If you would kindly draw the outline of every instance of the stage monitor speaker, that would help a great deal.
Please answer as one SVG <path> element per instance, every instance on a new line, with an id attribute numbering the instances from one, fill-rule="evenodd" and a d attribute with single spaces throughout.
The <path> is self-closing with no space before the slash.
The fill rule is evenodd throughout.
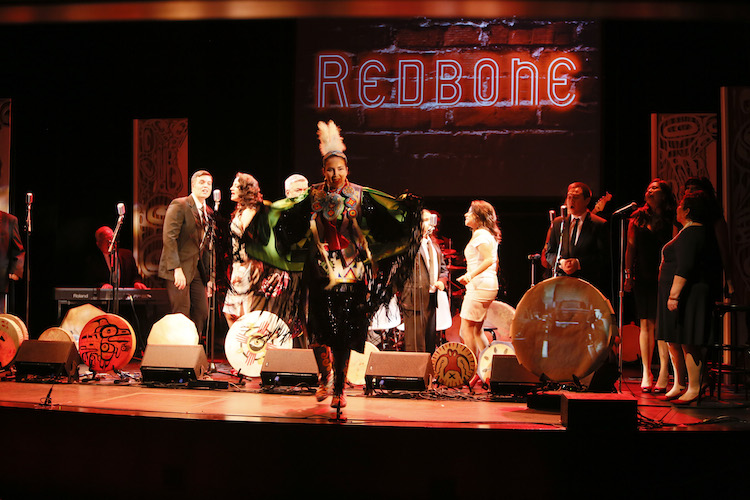
<path id="1" fill-rule="evenodd" d="M 290 386 L 303 386 L 316 387 L 318 383 L 318 369 L 312 349 L 267 349 L 260 374 L 262 387 Z"/>
<path id="2" fill-rule="evenodd" d="M 570 430 L 595 431 L 636 431 L 638 423 L 637 410 L 637 401 L 634 397 L 622 394 L 580 393 L 563 392 L 561 406 L 561 423 Z"/>
<path id="3" fill-rule="evenodd" d="M 541 380 L 519 363 L 515 355 L 495 354 L 492 360 L 492 367 L 490 375 L 490 390 L 492 394 L 501 395 L 522 396 L 532 392 L 539 385 Z"/>
<path id="4" fill-rule="evenodd" d="M 386 390 L 421 391 L 428 389 L 432 369 L 430 353 L 378 351 L 370 354 L 365 373 L 366 394 L 371 394 L 374 389 Z"/>
<path id="5" fill-rule="evenodd" d="M 165 345 L 153 344 L 146 347 L 141 364 L 142 382 L 169 383 L 186 383 L 200 379 L 208 370 L 208 361 L 203 346 L 199 345 Z"/>
<path id="6" fill-rule="evenodd" d="M 66 376 L 69 382 L 78 378 L 78 365 L 82 362 L 74 343 L 65 341 L 50 341 L 28 340 L 21 343 L 15 356 L 16 380 L 20 381 L 26 379 L 27 375 L 32 375 L 45 378 L 56 378 Z"/>

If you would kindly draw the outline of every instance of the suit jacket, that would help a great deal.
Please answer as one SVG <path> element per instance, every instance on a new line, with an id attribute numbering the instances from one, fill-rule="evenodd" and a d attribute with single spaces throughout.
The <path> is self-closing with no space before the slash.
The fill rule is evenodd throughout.
<path id="1" fill-rule="evenodd" d="M 97 251 L 89 260 L 87 268 L 88 275 L 87 286 L 101 287 L 102 285 L 110 283 L 110 270 L 105 256 L 101 251 Z M 127 249 L 117 249 L 120 268 L 120 287 L 132 288 L 136 282 L 143 282 L 137 268 L 132 252 Z"/>
<path id="2" fill-rule="evenodd" d="M 405 284 L 400 296 L 400 302 L 402 307 L 410 310 L 426 310 L 429 305 L 429 289 L 432 284 L 430 281 L 428 263 L 429 256 L 420 249 L 416 258 L 415 258 L 413 271 L 411 276 Z M 449 273 L 445 264 L 442 252 L 439 247 L 430 239 L 428 242 L 436 253 L 439 268 L 438 271 L 438 279 L 447 284 L 449 277 Z"/>
<path id="3" fill-rule="evenodd" d="M 572 244 L 570 239 L 571 217 L 565 218 L 565 234 L 562 239 L 561 259 L 575 258 L 579 261 L 581 269 L 570 276 L 585 279 L 601 290 L 604 264 L 609 255 L 608 250 L 608 235 L 606 229 L 606 221 L 602 218 L 587 212 L 583 219 L 577 244 Z M 556 217 L 548 231 L 543 254 L 545 258 L 545 266 L 552 271 L 556 260 L 563 217 Z"/>
<path id="4" fill-rule="evenodd" d="M 203 237 L 203 231 L 199 213 L 193 195 L 174 199 L 170 204 L 165 215 L 163 230 L 163 246 L 159 266 L 159 276 L 170 281 L 174 281 L 174 268 L 181 267 L 188 283 L 193 280 L 197 271 L 205 284 L 208 280 L 206 271 L 208 267 L 208 251 L 201 252 L 201 244 Z M 212 218 L 213 211 L 206 203 L 206 210 L 209 218 Z"/>
<path id="5" fill-rule="evenodd" d="M 17 217 L 0 210 L 0 293 L 7 293 L 9 285 L 9 274 L 15 274 L 22 278 L 24 271 L 24 266 L 25 252 L 20 235 Z"/>

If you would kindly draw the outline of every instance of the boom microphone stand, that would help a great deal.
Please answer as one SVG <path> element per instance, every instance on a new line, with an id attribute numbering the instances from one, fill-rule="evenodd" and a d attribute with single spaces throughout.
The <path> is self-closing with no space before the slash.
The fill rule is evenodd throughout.
<path id="1" fill-rule="evenodd" d="M 620 264 L 618 272 L 619 274 L 619 288 L 618 295 L 619 299 L 618 308 L 618 330 L 620 338 L 618 349 L 618 366 L 620 374 L 619 386 L 619 392 L 622 392 L 623 374 L 623 339 L 622 334 L 624 307 L 623 303 L 624 293 L 624 272 L 626 244 L 627 239 L 626 234 L 626 223 L 628 219 L 625 215 L 637 207 L 637 203 L 634 202 L 613 212 L 612 217 L 619 216 L 620 220 L 620 229 L 619 248 Z"/>
<path id="2" fill-rule="evenodd" d="M 215 357 L 215 341 L 217 300 L 216 279 L 216 254 L 215 245 L 216 223 L 216 214 L 218 213 L 221 197 L 221 191 L 217 189 L 213 191 L 214 207 L 214 213 L 209 222 L 207 230 L 209 232 L 208 236 L 209 266 L 209 286 L 214 286 L 209 300 L 209 314 L 206 340 L 208 345 L 209 365 L 209 372 L 216 372 Z"/>
<path id="3" fill-rule="evenodd" d="M 117 207 L 118 215 L 118 219 L 108 251 L 108 255 L 110 263 L 110 283 L 112 286 L 112 295 L 111 312 L 117 315 L 119 312 L 119 302 L 118 297 L 120 277 L 120 264 L 117 249 L 118 245 L 117 243 L 124 218 L 125 212 L 125 207 L 124 203 L 118 203 Z"/>
<path id="4" fill-rule="evenodd" d="M 33 193 L 29 192 L 26 195 L 26 235 L 25 260 L 24 264 L 25 268 L 24 272 L 26 289 L 25 323 L 28 329 L 29 321 L 30 297 L 30 240 L 32 229 L 32 222 L 31 211 L 33 200 Z"/>

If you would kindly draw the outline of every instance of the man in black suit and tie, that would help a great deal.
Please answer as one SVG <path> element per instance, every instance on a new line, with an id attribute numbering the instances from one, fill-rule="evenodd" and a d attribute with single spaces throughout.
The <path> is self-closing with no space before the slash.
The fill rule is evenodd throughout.
<path id="1" fill-rule="evenodd" d="M 559 270 L 565 275 L 580 278 L 591 283 L 606 295 L 603 289 L 606 269 L 604 265 L 608 257 L 608 238 L 605 220 L 591 213 L 587 208 L 592 196 L 590 188 L 582 182 L 574 182 L 568 186 L 566 205 L 568 213 L 567 217 L 558 217 L 554 219 L 548 231 L 544 248 L 542 264 L 553 276 L 556 260 Z M 558 261 L 558 246 L 562 243 Z"/>
<path id="2" fill-rule="evenodd" d="M 190 318 L 196 325 L 199 335 L 203 334 L 208 316 L 208 295 L 212 292 L 208 272 L 209 266 L 208 231 L 213 212 L 206 202 L 212 191 L 212 175 L 204 170 L 198 170 L 191 178 L 191 193 L 188 197 L 176 198 L 171 202 L 166 212 L 163 229 L 163 247 L 159 267 L 159 277 L 166 279 L 166 287 L 171 306 L 172 313 L 181 313 Z"/>
<path id="3" fill-rule="evenodd" d="M 8 290 L 10 281 L 17 281 L 23 276 L 24 268 L 25 251 L 21 240 L 17 217 L 0 210 L 0 313 L 6 313 L 6 297 Z"/>
<path id="4" fill-rule="evenodd" d="M 430 220 L 431 212 L 427 210 L 422 210 L 422 243 L 418 255 L 415 259 L 412 274 L 400 295 L 400 309 L 404 327 L 405 351 L 434 353 L 435 347 L 437 297 L 437 290 L 444 290 L 449 278 L 449 274 L 440 248 L 433 240 L 431 236 L 435 226 Z"/>

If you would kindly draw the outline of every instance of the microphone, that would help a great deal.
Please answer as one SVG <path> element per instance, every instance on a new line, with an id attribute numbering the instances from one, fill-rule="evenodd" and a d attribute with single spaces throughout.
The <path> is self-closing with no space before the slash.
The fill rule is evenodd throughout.
<path id="1" fill-rule="evenodd" d="M 538 253 L 534 254 L 531 254 L 527 256 L 527 259 L 532 261 L 535 260 L 539 260 L 541 259 L 541 255 Z"/>
<path id="2" fill-rule="evenodd" d="M 555 216 L 555 211 L 551 209 L 548 213 L 549 217 L 550 224 L 552 224 L 554 220 Z"/>
<path id="3" fill-rule="evenodd" d="M 612 214 L 613 216 L 618 215 L 620 215 L 635 209 L 638 206 L 636 202 L 631 202 L 631 203 L 617 210 Z"/>
<path id="4" fill-rule="evenodd" d="M 33 202 L 33 193 L 29 192 L 27 192 L 26 195 L 26 203 L 27 205 L 31 205 Z"/>
<path id="5" fill-rule="evenodd" d="M 216 188 L 213 192 L 214 207 L 214 211 L 218 211 L 219 210 L 219 206 L 221 199 L 221 190 Z"/>
<path id="6" fill-rule="evenodd" d="M 116 244 L 119 234 L 124 218 L 126 211 L 124 203 L 118 203 L 116 207 L 118 215 L 118 219 L 113 235 L 112 239 L 108 248 L 108 253 L 111 254 L 115 248 Z"/>
<path id="7" fill-rule="evenodd" d="M 567 205 L 561 205 L 560 208 L 560 216 L 564 218 L 567 216 Z"/>

